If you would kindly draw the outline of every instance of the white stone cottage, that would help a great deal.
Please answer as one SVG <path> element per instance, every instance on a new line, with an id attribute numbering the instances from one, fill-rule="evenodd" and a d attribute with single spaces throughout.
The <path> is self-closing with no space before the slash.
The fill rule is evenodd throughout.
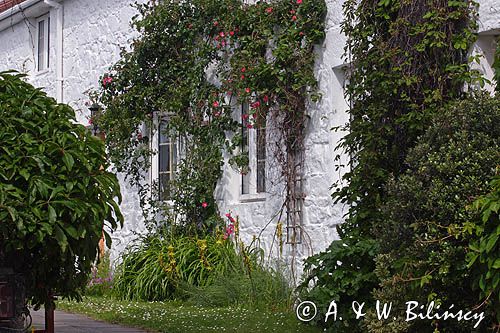
<path id="1" fill-rule="evenodd" d="M 28 74 L 28 80 L 36 86 L 43 87 L 47 93 L 61 102 L 68 103 L 77 111 L 77 121 L 87 125 L 89 115 L 87 90 L 97 87 L 99 78 L 119 57 L 120 47 L 128 47 L 135 33 L 129 24 L 136 11 L 130 6 L 135 0 L 0 0 L 0 71 L 11 69 Z M 319 105 L 308 109 L 310 120 L 307 126 L 305 159 L 302 188 L 305 195 L 300 215 L 300 227 L 303 232 L 299 244 L 286 244 L 287 233 L 294 230 L 283 225 L 284 246 L 282 258 L 289 263 L 294 259 L 296 263 L 295 276 L 301 273 L 301 259 L 322 250 L 337 238 L 336 226 L 343 221 L 344 206 L 332 202 L 330 186 L 342 176 L 335 169 L 333 158 L 341 134 L 331 131 L 332 127 L 344 124 L 348 119 L 345 111 L 348 107 L 343 90 L 344 80 L 342 55 L 345 39 L 340 30 L 342 18 L 342 0 L 326 0 L 328 8 L 326 27 L 327 33 L 324 43 L 317 47 L 316 74 L 323 97 Z M 266 186 L 265 174 L 270 162 L 257 156 L 257 133 L 252 128 L 249 132 L 250 173 L 244 177 L 227 166 L 216 192 L 221 214 L 230 211 L 240 217 L 242 237 L 247 241 L 258 235 L 273 217 L 281 205 L 280 193 L 273 193 L 270 186 Z M 484 55 L 479 67 L 488 79 L 492 77 L 493 54 L 500 34 L 500 0 L 480 0 L 479 39 L 473 51 Z M 133 232 L 145 231 L 138 199 L 134 190 L 122 181 L 123 201 L 121 207 L 125 220 L 125 226 L 113 234 L 112 258 L 117 258 L 119 253 L 135 238 Z M 262 246 L 275 257 L 279 254 L 277 241 L 273 242 L 277 222 L 275 217 L 262 234 Z M 160 165 L 160 159 L 155 157 L 151 172 L 152 179 L 161 178 L 160 173 L 169 173 L 170 165 Z M 158 140 L 151 140 L 154 144 L 159 145 Z"/>

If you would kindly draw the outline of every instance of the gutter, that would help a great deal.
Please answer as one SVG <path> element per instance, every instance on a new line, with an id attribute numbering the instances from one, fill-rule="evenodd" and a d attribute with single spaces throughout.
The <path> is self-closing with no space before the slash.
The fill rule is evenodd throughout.
<path id="1" fill-rule="evenodd" d="M 25 17 L 23 13 L 26 10 L 40 2 L 43 0 L 26 0 L 21 3 L 14 6 L 0 13 L 0 32 L 16 24 L 24 19 Z"/>
<path id="2" fill-rule="evenodd" d="M 61 3 L 51 0 L 44 0 L 44 3 L 56 9 L 56 66 L 56 77 L 57 82 L 56 91 L 56 98 L 59 103 L 63 103 L 63 85 L 64 83 L 63 62 L 63 11 L 64 7 Z"/>

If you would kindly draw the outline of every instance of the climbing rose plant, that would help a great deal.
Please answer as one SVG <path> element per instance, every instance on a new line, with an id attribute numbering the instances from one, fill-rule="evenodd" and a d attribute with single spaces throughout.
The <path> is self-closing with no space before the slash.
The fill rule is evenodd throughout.
<path id="1" fill-rule="evenodd" d="M 267 119 L 273 119 L 280 131 L 278 138 L 286 147 L 281 155 L 282 173 L 286 173 L 286 155 L 301 147 L 304 125 L 306 103 L 319 98 L 314 75 L 314 45 L 320 43 L 324 36 L 325 2 L 321 1 L 276 0 L 248 5 L 239 0 L 210 0 L 172 1 L 136 5 L 139 13 L 133 20 L 133 25 L 139 33 L 130 52 L 123 52 L 121 58 L 100 81 L 100 89 L 92 94 L 93 100 L 102 106 L 102 113 L 97 122 L 106 134 L 106 142 L 112 160 L 118 171 L 125 173 L 132 184 L 137 186 L 147 219 L 151 219 L 159 209 L 166 208 L 179 223 L 193 232 L 212 230 L 219 214 L 214 197 L 214 190 L 222 172 L 224 150 L 231 155 L 230 164 L 244 173 L 248 166 L 248 156 L 239 149 L 242 139 L 240 125 L 250 128 L 264 126 Z M 150 184 L 143 180 L 152 154 L 150 135 L 157 128 L 160 117 L 168 118 L 165 134 L 178 139 L 182 144 L 181 158 L 176 168 L 176 175 L 170 186 L 173 205 L 159 207 L 156 200 L 151 200 L 151 193 L 158 192 L 158 184 Z M 249 113 L 241 118 L 233 112 L 236 105 L 249 104 Z"/>

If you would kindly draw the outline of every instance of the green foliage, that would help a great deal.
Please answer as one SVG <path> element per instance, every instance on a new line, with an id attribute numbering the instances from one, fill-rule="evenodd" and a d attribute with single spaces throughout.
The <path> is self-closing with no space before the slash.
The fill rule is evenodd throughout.
<path id="1" fill-rule="evenodd" d="M 122 299 L 160 301 L 175 299 L 188 299 L 190 303 L 205 306 L 228 306 L 263 307 L 286 310 L 291 308 L 291 288 L 281 269 L 267 268 L 261 265 L 262 255 L 261 251 L 251 246 L 245 246 L 241 241 L 238 245 L 229 238 L 225 239 L 222 235 L 197 238 L 180 235 L 176 237 L 154 234 L 143 238 L 140 242 L 129 248 L 117 270 L 112 293 Z"/>
<path id="2" fill-rule="evenodd" d="M 103 143 L 92 135 L 84 126 L 75 124 L 74 111 L 67 105 L 59 104 L 40 90 L 23 81 L 22 76 L 4 72 L 0 76 L 0 221 L 0 266 L 8 266 L 25 275 L 29 300 L 36 305 L 52 302 L 50 294 L 76 298 L 86 283 L 92 264 L 96 259 L 99 239 L 101 238 L 105 220 L 113 230 L 123 221 L 115 198 L 120 198 L 119 185 L 116 176 L 106 171 L 108 164 Z M 110 236 L 105 232 L 108 242 Z"/>
<path id="3" fill-rule="evenodd" d="M 185 236 L 173 237 L 154 234 L 143 237 L 140 242 L 129 248 L 122 258 L 122 263 L 118 266 L 114 286 L 114 291 L 120 298 L 146 300 L 164 300 L 179 296 L 179 283 L 184 282 L 190 285 L 199 286 L 205 286 L 213 282 L 217 275 L 223 275 L 234 269 L 240 268 L 236 252 L 230 242 L 209 235 L 200 239 Z"/>
<path id="4" fill-rule="evenodd" d="M 87 285 L 84 292 L 85 296 L 102 296 L 111 294 L 112 290 L 113 283 L 113 279 L 110 260 L 109 251 L 104 256 L 100 258 L 99 262 L 92 267 L 90 280 Z"/>
<path id="5" fill-rule="evenodd" d="M 124 52 L 121 58 L 102 79 L 101 89 L 91 96 L 105 108 L 97 121 L 105 132 L 111 159 L 118 170 L 126 173 L 133 184 L 138 186 L 144 207 L 156 209 L 154 201 L 150 201 L 149 188 L 144 185 L 143 178 L 152 151 L 148 148 L 146 132 L 138 136 L 137 132 L 142 123 L 154 129 L 160 116 L 168 117 L 168 135 L 182 139 L 185 154 L 177 167 L 177 174 L 172 188 L 173 215 L 196 232 L 200 229 L 211 229 L 205 223 L 218 213 L 213 194 L 217 181 L 222 174 L 223 148 L 235 155 L 230 160 L 236 167 L 245 170 L 249 164 L 237 149 L 238 136 L 230 137 L 239 127 L 231 112 L 236 103 L 248 103 L 252 106 L 247 126 L 261 126 L 267 117 L 274 112 L 273 118 L 282 121 L 275 126 L 282 129 L 287 152 L 301 146 L 305 106 L 307 98 L 317 99 L 316 82 L 313 73 L 315 57 L 313 46 L 324 38 L 324 17 L 326 10 L 325 1 L 306 1 L 302 3 L 286 0 L 277 0 L 249 5 L 239 0 L 210 0 L 178 1 L 171 0 L 138 5 L 139 14 L 132 23 L 141 35 L 133 43 L 131 52 Z"/>
<path id="6" fill-rule="evenodd" d="M 500 92 L 500 42 L 497 42 L 497 48 L 495 54 L 493 66 L 494 74 L 494 79 L 496 83 L 496 89 L 497 93 Z"/>
<path id="7" fill-rule="evenodd" d="M 189 298 L 189 303 L 209 307 L 238 306 L 249 308 L 259 308 L 276 311 L 289 311 L 292 307 L 292 289 L 284 272 L 285 268 L 278 266 L 274 268 L 268 267 L 264 267 L 256 262 L 254 262 L 251 274 L 247 274 L 244 270 L 234 270 L 225 275 L 218 275 L 216 279 L 209 285 L 202 287 L 198 287 L 186 286 L 186 291 Z"/>
<path id="8" fill-rule="evenodd" d="M 475 39 L 474 3 L 467 1 L 449 1 L 365 0 L 361 1 L 349 0 L 344 3 L 344 19 L 342 28 L 347 37 L 346 60 L 351 64 L 346 74 L 349 81 L 346 94 L 350 101 L 350 123 L 336 130 L 345 130 L 346 134 L 337 148 L 340 153 L 349 156 L 352 162 L 340 182 L 334 185 L 333 199 L 349 206 L 346 222 L 339 227 L 340 241 L 335 241 L 326 252 L 309 259 L 307 268 L 312 269 L 306 281 L 317 281 L 309 296 L 320 297 L 322 308 L 328 307 L 327 297 L 318 295 L 331 295 L 347 302 L 352 299 L 373 304 L 373 297 L 366 292 L 377 287 L 379 282 L 375 274 L 375 255 L 379 252 L 380 244 L 372 230 L 385 225 L 382 207 L 388 199 L 387 184 L 390 178 L 396 179 L 408 169 L 405 159 L 408 152 L 415 144 L 416 140 L 432 122 L 432 117 L 443 104 L 462 95 L 464 83 L 473 82 L 479 78 L 477 73 L 468 69 L 467 49 Z M 364 331 L 361 320 L 345 320 L 331 324 L 337 329 Z M 302 285 L 304 291 L 309 290 L 307 282 Z M 356 254 L 360 258 L 353 259 L 351 254 Z M 348 245 L 351 250 L 346 250 L 344 244 Z"/>
<path id="9" fill-rule="evenodd" d="M 496 311 L 496 321 L 500 324 L 500 244 L 499 240 L 500 234 L 500 177 L 497 170 L 497 174 L 490 183 L 491 192 L 477 199 L 473 204 L 473 209 L 479 211 L 481 219 L 478 219 L 465 226 L 466 236 L 466 240 L 470 238 L 469 249 L 470 250 L 467 254 L 467 265 L 470 269 L 474 280 L 474 286 L 480 290 L 480 297 L 485 298 Z"/>
<path id="10" fill-rule="evenodd" d="M 498 221 L 492 220 L 479 235 L 480 240 L 473 240 L 471 247 L 476 249 L 481 257 L 478 262 L 482 273 L 467 266 L 466 257 L 469 251 L 470 237 L 460 237 L 464 230 L 483 230 L 481 225 L 471 227 L 470 221 L 479 221 L 478 212 L 467 208 L 477 196 L 487 192 L 489 181 L 500 161 L 500 100 L 485 94 L 457 102 L 442 110 L 428 129 L 407 156 L 407 171 L 396 180 L 390 181 L 388 187 L 389 198 L 383 208 L 387 220 L 374 228 L 374 233 L 381 245 L 380 254 L 377 258 L 377 275 L 381 282 L 380 288 L 374 293 L 377 300 L 394 302 L 396 308 L 401 308 L 399 322 L 404 322 L 405 301 L 414 300 L 423 304 L 433 300 L 446 309 L 453 304 L 456 309 L 471 309 L 480 304 L 485 291 L 491 292 L 495 270 L 481 278 L 482 274 L 487 274 L 484 269 L 492 268 L 500 253 L 496 246 Z M 435 326 L 442 332 L 474 332 L 471 322 L 459 322 L 455 320 L 419 320 L 406 323 L 408 331 L 431 332 Z M 494 322 L 494 312 L 498 310 L 493 299 L 484 303 L 477 312 L 484 311 L 487 317 L 480 330 Z M 497 203 L 487 200 L 495 197 L 485 197 L 478 206 L 484 205 L 483 217 L 486 223 L 489 217 L 487 211 L 491 208 L 498 210 Z M 380 323 L 376 319 L 367 323 L 373 332 L 386 332 L 372 328 Z M 473 286 L 478 284 L 477 277 L 482 285 L 482 295 Z M 469 266 L 473 257 L 469 256 Z"/>

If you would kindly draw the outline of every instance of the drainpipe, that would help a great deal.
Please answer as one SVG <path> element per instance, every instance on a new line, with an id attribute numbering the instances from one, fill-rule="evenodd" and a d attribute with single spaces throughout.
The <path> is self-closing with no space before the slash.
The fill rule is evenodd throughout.
<path id="1" fill-rule="evenodd" d="M 44 3 L 56 9 L 56 30 L 57 28 L 56 37 L 56 78 L 57 76 L 56 97 L 58 103 L 63 103 L 63 85 L 64 81 L 63 68 L 63 6 L 61 3 L 51 0 L 44 0 Z"/>

